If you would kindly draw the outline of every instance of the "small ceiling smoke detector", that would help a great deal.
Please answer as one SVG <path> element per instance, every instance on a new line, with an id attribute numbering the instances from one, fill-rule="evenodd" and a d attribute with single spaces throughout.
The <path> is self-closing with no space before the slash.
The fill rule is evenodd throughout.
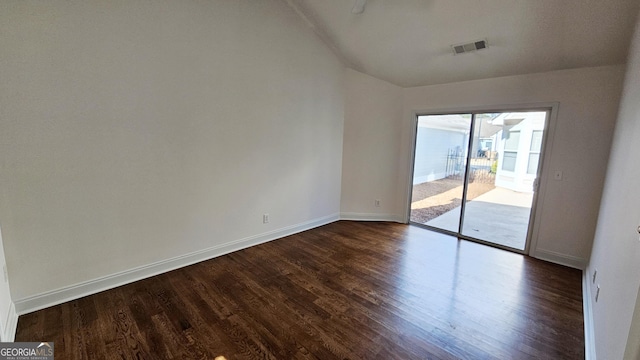
<path id="1" fill-rule="evenodd" d="M 352 12 L 354 14 L 362 14 L 364 11 L 366 3 L 366 0 L 355 0 L 354 7 L 353 5 Z"/>
<path id="2" fill-rule="evenodd" d="M 488 44 L 486 39 L 482 39 L 467 43 L 451 45 L 454 55 L 456 55 L 482 50 L 488 48 Z"/>

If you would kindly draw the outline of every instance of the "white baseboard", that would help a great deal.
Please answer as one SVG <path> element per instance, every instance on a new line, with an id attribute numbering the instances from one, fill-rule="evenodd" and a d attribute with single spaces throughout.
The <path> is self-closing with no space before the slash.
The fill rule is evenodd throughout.
<path id="1" fill-rule="evenodd" d="M 13 302 L 11 302 L 6 319 L 5 318 L 5 323 L 3 327 L 3 332 L 0 336 L 2 342 L 13 342 L 15 339 L 16 330 L 17 328 L 18 316 L 16 312 L 15 306 Z"/>
<path id="2" fill-rule="evenodd" d="M 372 213 L 363 213 L 342 212 L 340 215 L 340 220 L 361 221 L 386 221 L 393 222 L 404 223 L 402 217 L 396 214 Z"/>
<path id="3" fill-rule="evenodd" d="M 582 258 L 572 256 L 551 251 L 536 249 L 533 254 L 531 254 L 532 257 L 554 263 L 574 268 L 581 270 L 584 270 L 586 266 L 586 260 Z"/>
<path id="4" fill-rule="evenodd" d="M 595 338 L 594 329 L 592 305 L 591 287 L 589 279 L 588 271 L 584 269 L 582 279 L 583 301 L 584 332 L 585 340 L 585 360 L 596 360 Z"/>
<path id="5" fill-rule="evenodd" d="M 337 221 L 341 218 L 338 213 L 249 237 L 232 241 L 206 249 L 164 260 L 69 286 L 20 299 L 15 301 L 15 312 L 20 315 L 35 311 L 110 289 L 183 267 L 207 260 L 246 248 L 294 234 Z"/>

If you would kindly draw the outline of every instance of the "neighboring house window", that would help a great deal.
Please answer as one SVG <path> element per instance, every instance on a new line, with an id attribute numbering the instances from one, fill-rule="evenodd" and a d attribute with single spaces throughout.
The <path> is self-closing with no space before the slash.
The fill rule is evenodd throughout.
<path id="1" fill-rule="evenodd" d="M 537 131 L 533 131 L 530 149 L 529 156 L 528 166 L 527 170 L 527 174 L 536 174 L 538 167 L 541 148 L 543 131 L 539 130 Z"/>
<path id="2" fill-rule="evenodd" d="M 509 171 L 515 171 L 518 147 L 519 143 L 520 135 L 520 131 L 509 131 L 505 142 L 503 158 L 502 166 L 502 170 Z"/>

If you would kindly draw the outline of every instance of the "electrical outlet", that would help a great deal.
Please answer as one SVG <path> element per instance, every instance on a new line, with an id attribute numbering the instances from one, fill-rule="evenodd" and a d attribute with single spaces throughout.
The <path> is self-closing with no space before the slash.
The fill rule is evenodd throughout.
<path id="1" fill-rule="evenodd" d="M 263 214 L 263 223 L 265 224 L 269 223 L 269 214 L 267 213 L 268 214 Z"/>
<path id="2" fill-rule="evenodd" d="M 600 290 L 600 286 L 598 283 L 597 288 L 597 289 L 595 297 L 595 302 L 598 302 Z"/>
<path id="3" fill-rule="evenodd" d="M 596 268 L 593 273 L 592 282 L 593 283 L 595 284 L 596 279 L 598 270 Z"/>
<path id="4" fill-rule="evenodd" d="M 375 205 L 375 207 L 380 207 L 380 201 L 379 199 L 375 199 L 374 203 Z"/>

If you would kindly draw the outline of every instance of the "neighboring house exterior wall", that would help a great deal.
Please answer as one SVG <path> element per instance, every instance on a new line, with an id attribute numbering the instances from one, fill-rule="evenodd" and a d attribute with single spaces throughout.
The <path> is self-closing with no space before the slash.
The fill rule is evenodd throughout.
<path id="1" fill-rule="evenodd" d="M 541 154 L 541 148 L 545 123 L 545 112 L 536 112 L 534 113 L 507 113 L 495 120 L 502 121 L 507 125 L 497 135 L 497 149 L 499 156 L 496 178 L 496 186 L 520 192 L 532 192 L 537 174 L 538 164 Z M 516 120 L 518 116 L 523 120 L 513 126 L 509 126 L 509 120 Z"/>
<path id="2" fill-rule="evenodd" d="M 468 144 L 468 135 L 461 131 L 456 131 L 432 128 L 425 125 L 418 125 L 417 132 L 413 185 L 441 179 L 447 177 L 447 168 L 454 165 L 448 158 L 451 152 L 456 153 L 460 156 L 465 157 Z"/>

